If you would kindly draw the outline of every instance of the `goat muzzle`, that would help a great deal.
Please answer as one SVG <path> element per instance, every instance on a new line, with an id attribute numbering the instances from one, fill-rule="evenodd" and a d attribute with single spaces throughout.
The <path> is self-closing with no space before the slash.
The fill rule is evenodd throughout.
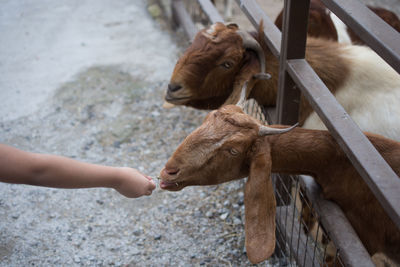
<path id="1" fill-rule="evenodd" d="M 165 98 L 166 101 L 172 104 L 183 104 L 187 102 L 187 101 L 191 99 L 191 94 L 189 90 L 185 89 L 182 85 L 175 83 L 171 83 L 169 84 L 168 85 L 168 89 Z"/>

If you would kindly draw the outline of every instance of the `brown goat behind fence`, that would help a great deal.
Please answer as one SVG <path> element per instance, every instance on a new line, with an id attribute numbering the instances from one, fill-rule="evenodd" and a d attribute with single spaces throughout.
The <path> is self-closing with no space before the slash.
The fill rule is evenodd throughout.
<path id="1" fill-rule="evenodd" d="M 340 228 L 348 223 L 345 219 L 335 224 L 328 221 L 330 214 L 320 208 L 328 206 L 331 213 L 341 216 L 341 211 L 326 201 L 318 198 L 314 184 L 310 186 L 310 182 L 305 178 L 274 176 L 275 194 L 278 203 L 284 204 L 277 208 L 277 233 L 278 239 L 276 245 L 277 249 L 276 255 L 287 257 L 288 264 L 295 262 L 301 266 L 357 266 L 370 264 L 368 255 L 360 252 L 360 248 L 356 246 L 352 247 L 345 244 L 352 238 L 352 228 Z M 281 110 L 266 110 L 262 107 L 258 107 L 255 102 L 249 102 L 245 109 L 248 114 L 256 114 L 256 118 L 261 121 L 265 119 L 274 122 L 276 114 L 281 117 Z M 258 24 L 261 18 L 270 26 L 267 18 L 249 1 L 240 1 L 241 7 L 254 25 Z M 267 44 L 275 56 L 279 55 L 280 45 L 277 32 L 273 28 L 267 27 L 265 31 Z M 214 11 L 205 10 L 202 18 L 208 17 L 212 20 L 221 18 Z M 392 263 L 378 254 L 373 261 L 383 265 Z M 293 76 L 297 61 L 287 63 L 292 67 L 290 76 Z M 398 214 L 391 212 L 390 203 L 387 209 L 392 218 L 396 218 Z M 294 43 L 299 44 L 295 51 L 301 51 L 301 40 Z M 392 199 L 387 202 L 393 202 L 393 191 L 386 194 Z M 283 41 L 283 52 L 294 45 L 286 46 Z M 298 13 L 301 13 L 303 3 L 299 3 Z M 282 101 L 278 99 L 278 106 L 285 107 Z M 311 83 L 302 83 L 301 87 L 305 87 Z M 338 134 L 339 138 L 346 138 L 346 135 Z M 283 55 L 280 60 L 286 60 L 287 55 Z M 331 122 L 328 115 L 328 122 L 334 124 L 338 121 Z M 201 1 L 203 9 L 206 1 Z M 289 35 L 295 33 L 290 28 Z M 358 156 L 360 152 L 356 152 L 352 155 Z M 359 25 L 354 28 L 363 30 Z M 313 108 L 318 107 L 311 101 Z M 369 41 L 369 32 L 365 39 Z M 339 229 L 347 229 L 340 233 Z M 393 67 L 393 61 L 388 60 Z M 337 134 L 335 129 L 334 133 L 335 139 Z M 176 4 L 181 1 L 172 1 Z M 311 187 L 314 191 L 310 193 Z M 288 3 L 294 2 L 287 0 Z M 394 219 L 395 224 L 398 220 Z M 328 231 L 324 230 L 327 226 Z"/>

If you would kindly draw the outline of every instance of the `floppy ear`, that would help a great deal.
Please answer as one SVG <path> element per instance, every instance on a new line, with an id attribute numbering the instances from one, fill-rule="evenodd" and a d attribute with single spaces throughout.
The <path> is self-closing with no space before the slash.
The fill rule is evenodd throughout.
<path id="1" fill-rule="evenodd" d="M 271 156 L 269 151 L 257 154 L 252 159 L 250 167 L 250 174 L 245 186 L 245 236 L 246 249 L 249 260 L 254 264 L 258 263 L 268 258 L 273 254 L 275 247 L 275 220 L 276 204 L 272 182 L 270 177 L 271 167 Z"/>

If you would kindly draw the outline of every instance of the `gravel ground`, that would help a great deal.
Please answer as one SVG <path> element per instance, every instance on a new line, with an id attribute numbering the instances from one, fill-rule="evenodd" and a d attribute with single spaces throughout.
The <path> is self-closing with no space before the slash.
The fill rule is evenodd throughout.
<path id="1" fill-rule="evenodd" d="M 229 263 L 243 265 L 247 260 L 243 252 L 244 238 L 242 228 L 243 198 L 240 182 L 220 186 L 185 189 L 182 193 L 173 193 L 157 190 L 151 196 L 138 199 L 127 199 L 108 189 L 59 190 L 19 185 L 0 184 L 0 216 L 2 221 L 0 229 L 0 257 L 2 266 L 35 266 L 124 265 L 128 264 L 144 266 L 203 264 L 224 265 Z M 164 83 L 147 83 L 116 67 L 103 66 L 89 68 L 58 89 L 49 101 L 49 106 L 27 117 L 0 123 L 1 142 L 30 151 L 59 154 L 95 163 L 132 166 L 155 177 L 169 156 L 186 135 L 202 122 L 203 113 L 191 109 L 181 108 L 166 111 L 161 108 Z"/>
<path id="2" fill-rule="evenodd" d="M 182 139 L 198 126 L 206 113 L 183 107 L 167 110 L 162 109 L 163 94 L 179 50 L 172 40 L 148 14 L 144 0 L 109 5 L 107 1 L 87 1 L 69 8 L 70 2 L 38 2 L 29 6 L 22 0 L 19 5 L 6 7 L 26 10 L 13 16 L 6 12 L 1 12 L 0 21 L 2 33 L 11 39 L 0 55 L 4 64 L 0 65 L 3 75 L 0 82 L 3 99 L 13 102 L 13 113 L 8 108 L 0 113 L 0 142 L 33 152 L 57 154 L 89 162 L 117 166 L 133 166 L 155 178 Z M 0 266 L 186 266 L 191 265 L 238 266 L 250 265 L 244 252 L 242 183 L 238 181 L 220 186 L 187 188 L 177 194 L 156 189 L 151 196 L 134 199 L 125 198 L 112 189 L 84 189 L 74 190 L 54 189 L 20 185 L 0 184 Z M 79 27 L 93 20 L 96 26 L 81 36 Z M 60 30 L 49 32 L 42 29 L 55 19 Z M 103 43 L 97 33 L 112 36 L 117 44 Z M 61 83 L 53 82 L 61 70 L 66 71 Z M 103 14 L 120 13 L 125 18 L 110 18 Z M 37 39 L 48 38 L 44 43 L 47 48 L 45 52 Z M 23 46 L 19 55 L 11 56 L 19 45 Z M 81 8 L 92 6 L 90 17 Z M 57 11 L 57 16 L 45 15 L 52 9 Z M 60 21 L 68 15 L 67 27 Z M 107 32 L 112 27 L 119 28 L 118 32 Z M 26 48 L 28 42 L 34 46 L 34 51 Z M 25 33 L 38 37 L 27 40 Z M 126 39 L 126 34 L 135 35 L 135 39 Z M 31 86 L 39 89 L 33 95 Z M 39 105 L 30 105 L 31 98 Z M 130 15 L 132 21 L 122 21 Z M 87 34 L 94 38 L 86 40 Z M 66 29 L 68 34 L 60 35 Z"/>
<path id="3" fill-rule="evenodd" d="M 0 216 L 2 221 L 0 229 L 0 257 L 2 266 L 51 266 L 112 265 L 119 266 L 128 264 L 142 266 L 205 264 L 225 265 L 229 263 L 245 264 L 246 260 L 242 250 L 244 238 L 242 232 L 243 193 L 239 182 L 221 186 L 185 189 L 182 193 L 172 193 L 156 190 L 151 197 L 136 199 L 127 199 L 108 189 L 59 190 L 27 186 L 1 184 L 0 189 Z M 48 109 L 14 121 L 2 122 L 0 126 L 2 142 L 32 151 L 61 154 L 78 159 L 101 164 L 133 166 L 155 177 L 178 143 L 202 121 L 202 112 L 181 108 L 165 112 L 160 106 L 165 83 L 156 84 L 146 83 L 115 67 L 93 67 L 76 76 L 76 79 L 67 83 L 57 90 Z"/>
<path id="4" fill-rule="evenodd" d="M 250 266 L 244 250 L 243 218 L 244 214 L 242 180 L 217 186 L 187 188 L 178 193 L 167 192 L 156 189 L 152 196 L 135 199 L 127 199 L 110 189 L 90 189 L 68 190 L 43 188 L 21 185 L 0 184 L 0 266 L 186 266 L 190 265 L 225 266 Z M 200 124 L 206 112 L 183 107 L 168 110 L 162 109 L 164 91 L 178 53 L 184 49 L 178 43 L 186 43 L 174 35 L 166 34 L 167 27 L 162 20 L 155 22 L 147 13 L 145 0 L 120 2 L 102 9 L 102 5 L 108 1 L 85 1 L 85 5 L 91 5 L 101 29 L 121 26 L 116 21 L 103 20 L 102 12 L 121 13 L 132 16 L 132 20 L 124 24 L 125 32 L 112 36 L 117 42 L 122 40 L 110 54 L 102 54 L 112 49 L 107 46 L 100 49 L 90 42 L 79 42 L 78 48 L 65 45 L 65 49 L 95 49 L 99 54 L 93 54 L 89 64 L 82 61 L 78 68 L 68 69 L 71 54 L 54 55 L 66 60 L 64 71 L 69 74 L 62 77 L 62 83 L 50 82 L 48 91 L 33 93 L 43 97 L 34 101 L 37 105 L 17 114 L 2 109 L 0 115 L 0 142 L 33 152 L 57 154 L 89 162 L 117 166 L 132 166 L 154 177 L 158 174 L 168 158 L 184 137 Z M 15 85 L 11 78 L 23 80 L 24 75 L 11 77 L 20 66 L 2 63 L 0 67 L 5 78 L 0 80 L 1 97 L 11 102 L 21 95 L 29 95 L 29 83 L 33 86 L 41 85 L 43 80 L 56 78 L 41 74 L 31 78 L 28 83 L 21 83 L 15 87 L 27 88 L 4 93 L 10 83 Z M 282 266 L 282 261 L 273 259 L 259 266 Z M 122 38 L 128 30 L 136 34 L 136 40 Z M 12 20 L 0 11 L 1 26 Z M 18 113 L 26 104 L 15 102 L 12 108 Z M 69 11 L 61 4 L 56 9 L 60 14 Z M 57 61 L 48 71 L 54 71 L 64 61 Z M 24 58 L 21 64 L 39 59 L 34 58 Z M 153 31 L 156 36 L 147 37 L 146 31 Z M 76 25 L 92 18 L 83 17 Z M 14 44 L 3 45 L 2 51 Z M 69 23 L 74 23 L 75 16 L 71 16 Z M 133 53 L 121 49 L 127 46 Z M 37 65 L 30 65 L 32 73 Z M 126 11 L 132 4 L 134 10 Z M 24 39 L 25 45 L 32 42 Z M 80 51 L 79 57 L 87 54 Z M 147 54 L 153 55 L 150 61 Z"/>

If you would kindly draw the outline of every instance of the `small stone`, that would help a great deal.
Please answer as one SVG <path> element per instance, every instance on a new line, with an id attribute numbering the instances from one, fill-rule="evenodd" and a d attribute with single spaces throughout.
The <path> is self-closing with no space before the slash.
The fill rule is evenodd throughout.
<path id="1" fill-rule="evenodd" d="M 229 209 L 223 208 L 221 209 L 219 209 L 218 212 L 220 215 L 226 213 L 230 212 L 229 211 Z"/>
<path id="2" fill-rule="evenodd" d="M 206 217 L 210 218 L 213 217 L 213 212 L 211 211 L 207 211 L 206 215 L 205 213 Z"/>
<path id="3" fill-rule="evenodd" d="M 194 212 L 194 216 L 197 217 L 202 217 L 203 215 L 201 211 L 197 210 Z"/>
<path id="4" fill-rule="evenodd" d="M 105 203 L 101 200 L 96 200 L 96 203 L 100 204 L 98 205 L 103 205 Z"/>
<path id="5" fill-rule="evenodd" d="M 140 254 L 142 252 L 138 249 L 133 247 L 130 252 L 131 255 L 135 256 Z"/>
<path id="6" fill-rule="evenodd" d="M 162 12 L 160 7 L 156 4 L 155 4 L 148 6 L 148 11 L 153 18 L 156 18 L 160 16 Z"/>
<path id="7" fill-rule="evenodd" d="M 244 197 L 240 197 L 242 198 L 239 198 L 238 203 L 238 205 L 243 206 L 244 204 Z"/>
<path id="8" fill-rule="evenodd" d="M 20 215 L 19 214 L 15 214 L 11 216 L 13 219 L 18 219 Z"/>
<path id="9" fill-rule="evenodd" d="M 113 143 L 113 147 L 116 148 L 120 148 L 121 144 L 121 142 L 120 141 L 116 141 Z"/>
<path id="10" fill-rule="evenodd" d="M 220 215 L 220 219 L 222 220 L 226 220 L 229 215 L 228 211 L 227 213 L 222 213 L 224 214 Z"/>
<path id="11" fill-rule="evenodd" d="M 235 258 L 239 258 L 241 256 L 240 251 L 236 250 L 234 250 L 233 249 L 232 254 Z"/>
<path id="12" fill-rule="evenodd" d="M 151 112 L 151 114 L 153 117 L 157 117 L 161 115 L 160 114 L 158 111 L 155 111 Z"/>
<path id="13" fill-rule="evenodd" d="M 240 219 L 235 217 L 233 220 L 233 224 L 236 225 L 240 225 L 242 222 Z"/>
<path id="14" fill-rule="evenodd" d="M 135 229 L 137 230 L 133 231 L 133 234 L 136 236 L 140 236 L 143 232 L 143 230 L 141 229 Z"/>
<path id="15" fill-rule="evenodd" d="M 77 256 L 74 257 L 74 262 L 76 263 L 80 263 L 81 261 L 79 257 Z"/>
<path id="16" fill-rule="evenodd" d="M 159 234 L 158 234 L 154 236 L 154 240 L 159 240 L 163 237 Z"/>

